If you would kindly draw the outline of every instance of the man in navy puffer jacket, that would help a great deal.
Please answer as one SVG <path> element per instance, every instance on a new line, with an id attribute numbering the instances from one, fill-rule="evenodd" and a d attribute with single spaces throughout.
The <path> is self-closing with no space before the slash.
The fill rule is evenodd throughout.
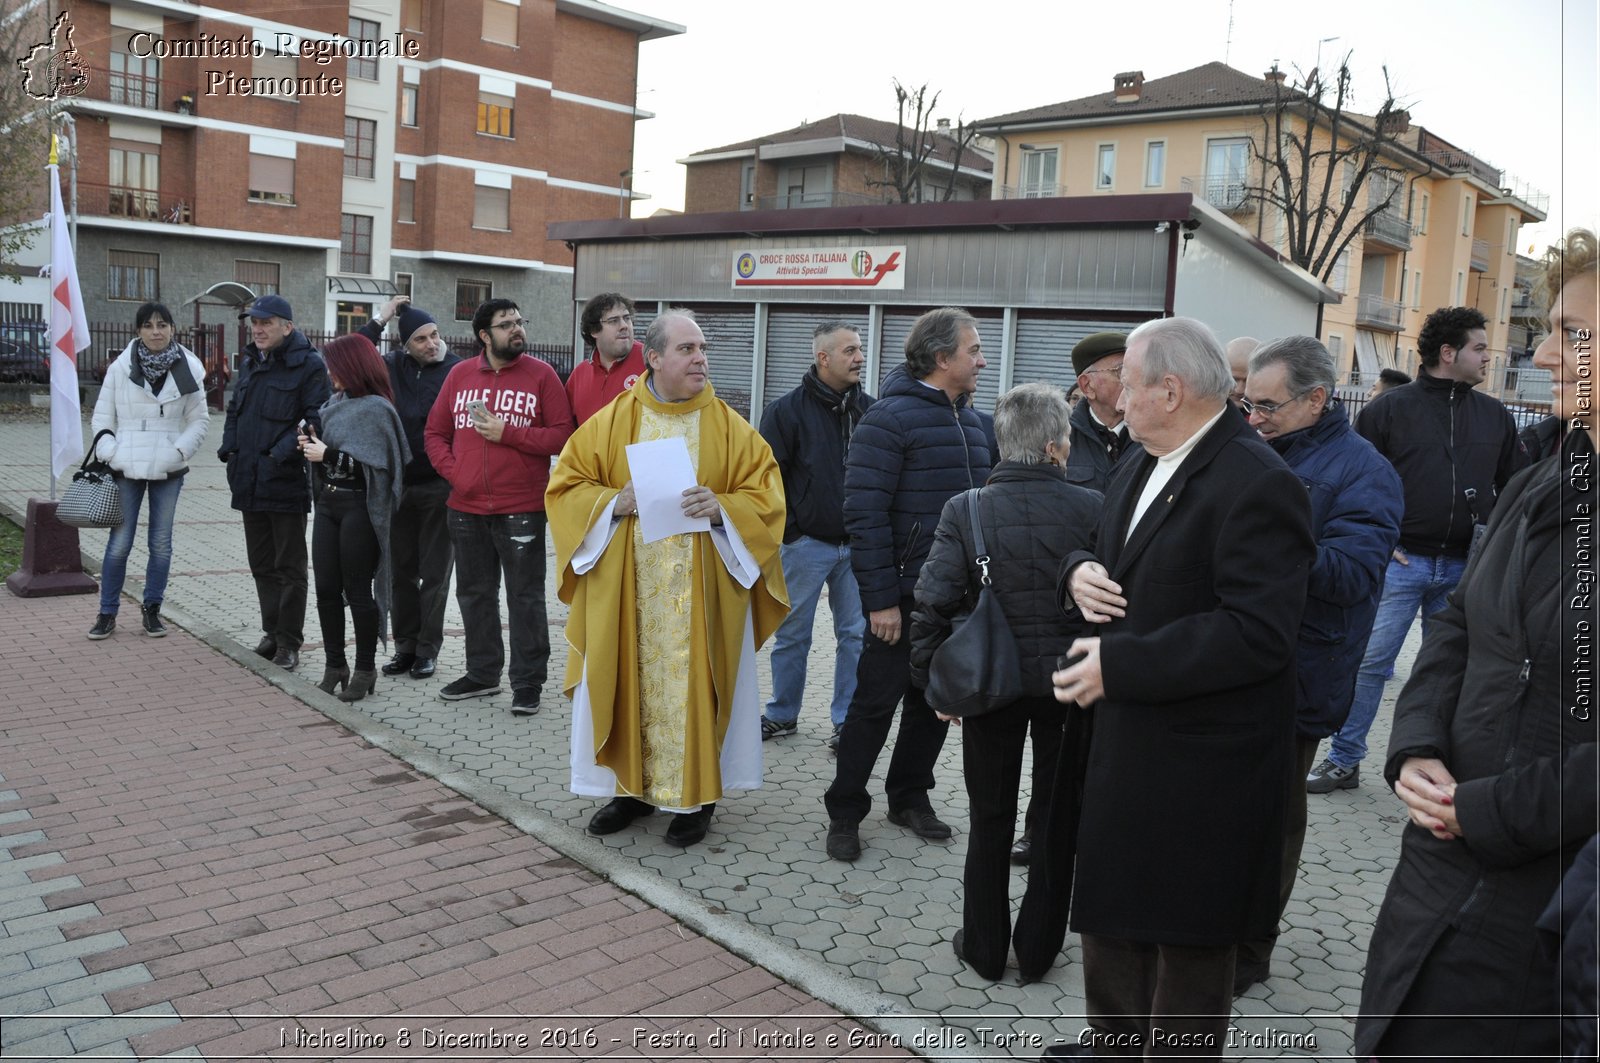
<path id="1" fill-rule="evenodd" d="M 928 795 L 934 783 L 933 770 L 949 726 L 939 721 L 909 677 L 909 622 L 916 582 L 946 500 L 955 494 L 983 484 L 993 463 L 988 439 L 976 411 L 968 405 L 984 361 L 975 319 L 962 309 L 946 307 L 919 317 L 906 341 L 906 363 L 885 378 L 882 393 L 857 426 L 846 462 L 844 510 L 854 572 L 869 625 L 857 673 L 857 685 L 841 734 L 835 780 L 824 797 L 830 820 L 826 850 L 833 859 L 852 861 L 861 855 L 858 826 L 872 806 L 866 785 L 903 698 L 904 709 L 886 780 L 889 821 L 930 840 L 949 839 L 951 829 L 934 815 Z"/>

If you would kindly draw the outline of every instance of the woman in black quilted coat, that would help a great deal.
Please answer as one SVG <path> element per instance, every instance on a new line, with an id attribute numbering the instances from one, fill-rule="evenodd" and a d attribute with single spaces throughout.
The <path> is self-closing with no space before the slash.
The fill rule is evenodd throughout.
<path id="1" fill-rule="evenodd" d="M 999 980 L 1006 966 L 1008 943 L 1014 942 L 1023 983 L 1040 979 L 1059 955 L 1066 931 L 1087 720 L 1082 710 L 1055 702 L 1050 679 L 1058 657 L 1082 631 L 1066 620 L 1053 589 L 1062 559 L 1074 550 L 1087 547 L 1100 512 L 1101 494 L 1066 481 L 1070 413 L 1060 387 L 1029 383 L 1009 391 L 996 405 L 994 423 L 1001 459 L 976 497 L 993 586 L 1019 647 L 1025 697 L 1007 707 L 963 722 L 963 765 L 970 806 L 963 921 L 952 942 L 959 957 L 985 978 Z M 929 660 L 951 632 L 953 619 L 974 605 L 980 588 L 968 512 L 969 493 L 961 493 L 945 504 L 930 553 L 917 580 L 911 624 L 913 682 L 925 687 Z M 1043 837 L 1035 836 L 1027 889 L 1014 932 L 1010 925 L 1008 852 L 1015 829 L 1024 742 L 1032 730 L 1034 801 L 1044 801 Z"/>

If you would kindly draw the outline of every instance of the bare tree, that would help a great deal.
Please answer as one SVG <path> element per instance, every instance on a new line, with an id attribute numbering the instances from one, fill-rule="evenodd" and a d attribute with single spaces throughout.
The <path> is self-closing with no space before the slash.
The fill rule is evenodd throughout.
<path id="1" fill-rule="evenodd" d="M 1395 206 L 1404 184 L 1404 171 L 1394 164 L 1397 131 L 1403 127 L 1404 111 L 1396 101 L 1384 67 L 1384 97 L 1373 116 L 1351 116 L 1352 79 L 1347 52 L 1329 84 L 1320 69 L 1313 68 L 1299 89 L 1285 89 L 1281 80 L 1274 82 L 1273 100 L 1262 107 L 1263 134 L 1253 150 L 1265 165 L 1264 183 L 1245 186 L 1244 197 L 1261 205 L 1265 214 L 1275 210 L 1284 220 L 1285 252 L 1292 262 L 1327 282 L 1343 252 L 1371 219 Z"/>
<path id="2" fill-rule="evenodd" d="M 954 198 L 959 168 L 968 148 L 977 134 L 977 129 L 959 118 L 953 130 L 947 132 L 938 128 L 935 113 L 940 93 L 935 90 L 930 97 L 927 83 L 910 90 L 894 78 L 893 84 L 897 105 L 894 143 L 890 145 L 874 144 L 874 153 L 883 164 L 884 178 L 867 180 L 867 185 L 890 188 L 902 203 L 921 202 L 932 191 L 940 203 Z M 929 186 L 928 177 L 941 167 L 930 165 L 930 160 L 942 146 L 953 152 L 942 186 Z"/>
<path id="3" fill-rule="evenodd" d="M 21 5 L 0 18 L 0 134 L 5 146 L 0 152 L 0 277 L 16 281 L 20 278 L 14 261 L 36 232 L 25 227 L 43 215 L 48 203 L 47 164 L 52 101 L 38 98 L 73 75 L 50 53 L 38 59 L 41 45 L 52 40 L 47 4 Z"/>

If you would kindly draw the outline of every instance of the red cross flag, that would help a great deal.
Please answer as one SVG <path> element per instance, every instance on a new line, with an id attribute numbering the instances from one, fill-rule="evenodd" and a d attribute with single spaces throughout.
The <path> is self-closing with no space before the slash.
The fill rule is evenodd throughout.
<path id="1" fill-rule="evenodd" d="M 76 355 L 90 344 L 90 334 L 77 274 L 67 216 L 64 210 L 59 186 L 56 139 L 53 135 L 48 168 L 51 193 L 52 254 L 50 268 L 51 295 L 49 306 L 52 476 L 59 481 L 64 471 L 81 462 L 84 450 Z"/>

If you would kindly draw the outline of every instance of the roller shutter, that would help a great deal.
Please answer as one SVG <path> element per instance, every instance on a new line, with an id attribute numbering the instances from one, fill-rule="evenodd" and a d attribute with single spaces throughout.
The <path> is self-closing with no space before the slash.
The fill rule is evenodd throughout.
<path id="1" fill-rule="evenodd" d="M 1074 382 L 1076 375 L 1071 368 L 1071 350 L 1086 336 L 1099 331 L 1132 331 L 1132 323 L 1057 318 L 1018 316 L 1015 346 L 1015 365 L 1012 376 L 1013 385 L 1042 381 L 1067 388 Z"/>
<path id="2" fill-rule="evenodd" d="M 766 351 L 767 363 L 762 408 L 799 385 L 803 377 L 814 362 L 813 329 L 824 321 L 841 320 L 855 328 L 866 339 L 869 319 L 865 310 L 841 313 L 834 307 L 786 308 L 772 308 L 769 313 Z"/>
<path id="3" fill-rule="evenodd" d="M 1003 318 L 997 314 L 988 317 L 980 311 L 972 311 L 978 320 L 978 330 L 987 365 L 979 374 L 979 389 L 973 405 L 992 414 L 997 397 L 1004 326 Z M 905 341 L 918 317 L 926 311 L 902 311 L 886 310 L 883 316 L 883 331 L 878 388 L 873 394 L 881 394 L 883 378 L 894 368 L 904 363 Z"/>

